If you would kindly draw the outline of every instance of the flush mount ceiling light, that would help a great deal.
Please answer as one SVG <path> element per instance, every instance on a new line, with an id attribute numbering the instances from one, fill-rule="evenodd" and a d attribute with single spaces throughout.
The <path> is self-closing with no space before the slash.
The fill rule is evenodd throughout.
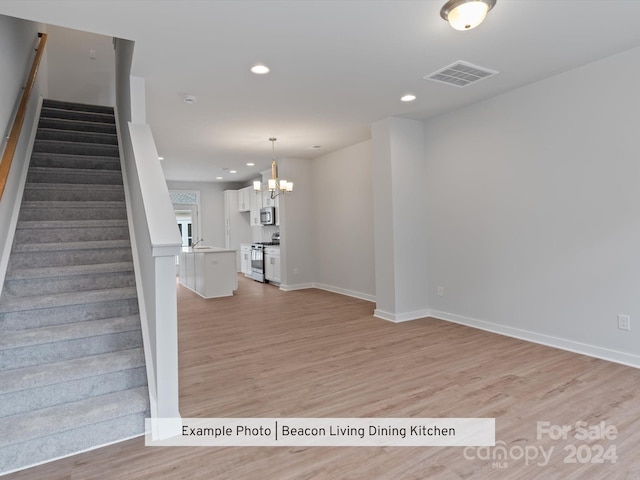
<path id="1" fill-rule="evenodd" d="M 274 144 L 277 139 L 272 137 L 268 139 L 272 144 L 272 153 L 271 176 L 267 183 L 267 189 L 270 193 L 270 198 L 275 199 L 278 195 L 293 191 L 293 183 L 283 179 L 278 179 L 277 174 L 277 164 L 275 158 L 275 148 Z M 262 182 L 258 180 L 253 182 L 253 187 L 254 191 L 258 192 L 262 191 Z"/>
<path id="2" fill-rule="evenodd" d="M 450 0 L 441 8 L 440 15 L 444 20 L 449 22 L 452 27 L 457 30 L 469 30 L 475 28 L 483 22 L 488 12 L 494 7 L 496 0 Z"/>
<path id="3" fill-rule="evenodd" d="M 270 69 L 266 66 L 262 64 L 257 64 L 250 68 L 251 72 L 258 75 L 262 75 L 266 74 L 270 72 Z"/>

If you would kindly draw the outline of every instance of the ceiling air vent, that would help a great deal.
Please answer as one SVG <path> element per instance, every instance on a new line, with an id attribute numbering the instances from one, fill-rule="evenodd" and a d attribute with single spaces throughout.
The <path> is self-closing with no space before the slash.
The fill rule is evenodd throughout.
<path id="1" fill-rule="evenodd" d="M 422 78 L 459 87 L 464 87 L 499 73 L 499 72 L 475 65 L 463 61 L 459 61 L 428 75 Z"/>

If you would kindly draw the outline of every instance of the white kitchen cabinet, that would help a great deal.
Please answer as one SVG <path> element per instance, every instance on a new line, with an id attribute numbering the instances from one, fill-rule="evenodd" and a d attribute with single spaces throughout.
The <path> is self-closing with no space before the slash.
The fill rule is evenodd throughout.
<path id="1" fill-rule="evenodd" d="M 272 247 L 270 246 L 265 248 L 264 252 L 265 274 L 265 279 L 273 283 L 281 283 L 281 268 L 280 247 Z"/>
<path id="2" fill-rule="evenodd" d="M 241 258 L 241 272 L 246 276 L 251 277 L 252 273 L 251 260 L 251 245 L 247 244 L 241 244 L 240 248 Z"/>
<path id="3" fill-rule="evenodd" d="M 241 271 L 240 257 L 239 252 L 241 243 L 249 242 L 253 239 L 248 216 L 238 211 L 238 190 L 224 190 L 224 196 L 225 220 L 225 248 L 238 251 L 236 263 L 238 273 Z"/>
<path id="4" fill-rule="evenodd" d="M 262 194 L 262 206 L 265 207 L 270 207 L 275 206 L 275 199 L 271 199 L 271 192 L 267 190 L 265 190 Z"/>
<path id="5" fill-rule="evenodd" d="M 260 192 L 252 191 L 250 197 L 250 226 L 261 226 L 260 217 L 260 210 L 262 207 L 262 196 Z"/>
<path id="6" fill-rule="evenodd" d="M 254 193 L 252 187 L 248 187 L 238 190 L 238 212 L 250 212 L 251 208 L 251 197 Z"/>

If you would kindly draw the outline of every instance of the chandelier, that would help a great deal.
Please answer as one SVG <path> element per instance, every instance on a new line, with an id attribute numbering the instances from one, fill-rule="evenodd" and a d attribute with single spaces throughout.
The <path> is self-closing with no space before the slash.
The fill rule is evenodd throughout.
<path id="1" fill-rule="evenodd" d="M 272 152 L 271 175 L 267 182 L 267 189 L 270 193 L 270 198 L 275 199 L 278 195 L 293 191 L 293 183 L 283 179 L 278 179 L 277 170 L 277 164 L 275 158 L 275 142 L 277 139 L 272 137 L 268 139 L 272 144 Z M 262 191 L 262 182 L 258 180 L 253 182 L 253 189 L 257 192 Z"/>

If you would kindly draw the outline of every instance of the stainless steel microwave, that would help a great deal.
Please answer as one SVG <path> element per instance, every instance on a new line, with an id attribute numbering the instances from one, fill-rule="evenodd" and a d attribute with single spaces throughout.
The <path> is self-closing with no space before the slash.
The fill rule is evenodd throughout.
<path id="1" fill-rule="evenodd" d="M 275 216 L 275 207 L 263 207 L 260 211 L 260 221 L 262 225 L 276 225 Z"/>

